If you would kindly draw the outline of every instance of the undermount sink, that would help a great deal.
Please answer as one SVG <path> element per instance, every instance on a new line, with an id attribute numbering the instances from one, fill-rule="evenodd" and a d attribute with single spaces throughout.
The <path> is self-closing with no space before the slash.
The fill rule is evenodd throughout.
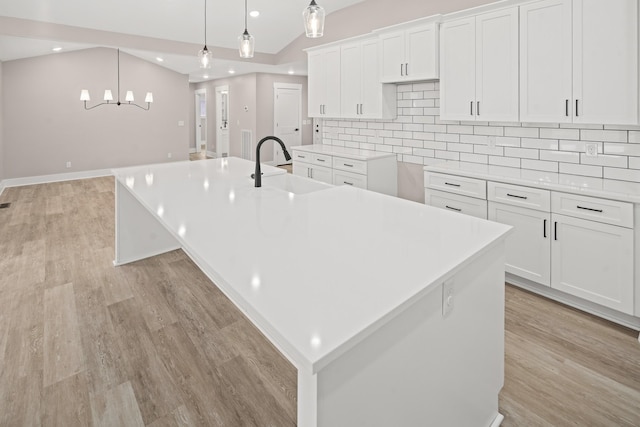
<path id="1" fill-rule="evenodd" d="M 262 178 L 262 187 L 278 189 L 296 194 L 304 194 L 331 188 L 331 185 L 315 180 L 290 174 L 278 174 L 280 175 L 264 176 Z"/>

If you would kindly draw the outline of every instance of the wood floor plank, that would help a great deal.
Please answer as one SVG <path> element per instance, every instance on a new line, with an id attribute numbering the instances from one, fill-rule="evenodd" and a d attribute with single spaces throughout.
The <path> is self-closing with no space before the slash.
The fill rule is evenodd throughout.
<path id="1" fill-rule="evenodd" d="M 133 389 L 130 382 L 126 382 L 113 388 L 98 394 L 91 393 L 90 401 L 92 418 L 94 427 L 144 427 L 145 425 L 137 403 Z"/>
<path id="2" fill-rule="evenodd" d="M 45 290 L 44 297 L 44 387 L 49 386 L 69 377 L 84 371 L 85 367 L 84 353 L 82 348 L 81 337 L 78 321 L 73 284 L 70 283 Z"/>
<path id="3" fill-rule="evenodd" d="M 172 413 L 164 417 L 160 418 L 152 423 L 147 426 L 149 427 L 189 427 L 198 425 L 194 423 L 187 407 L 184 405 L 179 407 Z"/>
<path id="4" fill-rule="evenodd" d="M 44 401 L 42 419 L 42 427 L 55 426 L 75 427 L 90 426 L 92 422 L 88 388 L 85 373 L 80 373 L 64 379 L 44 388 Z"/>

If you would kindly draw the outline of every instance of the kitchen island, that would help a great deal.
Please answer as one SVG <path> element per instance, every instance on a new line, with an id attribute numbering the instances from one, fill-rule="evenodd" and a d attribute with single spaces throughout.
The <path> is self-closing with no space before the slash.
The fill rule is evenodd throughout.
<path id="1" fill-rule="evenodd" d="M 503 384 L 504 350 L 504 241 L 510 227 L 351 187 L 336 187 L 283 173 L 280 169 L 263 166 L 262 188 L 255 188 L 250 176 L 255 164 L 239 158 L 143 166 L 116 170 L 116 266 L 181 248 L 288 359 L 298 370 L 298 426 L 422 426 L 499 425 L 502 418 L 498 412 L 498 394 Z"/>

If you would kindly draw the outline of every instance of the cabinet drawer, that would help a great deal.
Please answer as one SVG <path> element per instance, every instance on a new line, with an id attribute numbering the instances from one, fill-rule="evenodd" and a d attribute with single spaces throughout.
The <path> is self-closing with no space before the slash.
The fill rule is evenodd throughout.
<path id="1" fill-rule="evenodd" d="M 332 167 L 332 156 L 323 154 L 310 153 L 310 155 L 309 155 L 311 163 L 322 166 L 330 168 Z"/>
<path id="2" fill-rule="evenodd" d="M 365 161 L 348 159 L 348 158 L 337 157 L 333 157 L 333 168 L 336 169 L 363 174 L 367 174 L 367 162 Z"/>
<path id="3" fill-rule="evenodd" d="M 425 192 L 425 203 L 432 206 L 477 217 L 483 219 L 487 219 L 487 201 L 465 196 L 458 195 L 431 189 L 427 189 Z"/>
<path id="4" fill-rule="evenodd" d="M 308 152 L 294 150 L 293 153 L 293 160 L 298 160 L 309 163 L 311 160 L 313 154 Z"/>
<path id="5" fill-rule="evenodd" d="M 353 173 L 336 170 L 333 171 L 333 185 L 348 185 L 353 186 L 358 188 L 367 189 L 367 179 L 366 175 L 357 174 Z"/>
<path id="6" fill-rule="evenodd" d="M 427 188 L 449 192 L 481 199 L 486 199 L 486 181 L 482 180 L 452 175 L 429 172 L 425 172 L 425 187 Z"/>
<path id="7" fill-rule="evenodd" d="M 491 182 L 487 182 L 487 197 L 489 201 L 499 202 L 511 205 L 529 208 L 546 212 L 550 212 L 551 204 L 551 191 L 502 183 Z"/>
<path id="8" fill-rule="evenodd" d="M 591 220 L 629 228 L 633 228 L 633 205 L 630 203 L 577 195 L 564 193 L 552 192 L 552 212 L 569 216 Z"/>

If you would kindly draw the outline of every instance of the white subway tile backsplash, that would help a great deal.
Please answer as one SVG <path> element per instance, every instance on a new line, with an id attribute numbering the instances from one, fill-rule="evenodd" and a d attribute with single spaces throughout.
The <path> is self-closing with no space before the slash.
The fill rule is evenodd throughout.
<path id="1" fill-rule="evenodd" d="M 504 136 L 509 137 L 518 137 L 535 138 L 539 138 L 540 128 L 518 127 L 512 128 L 504 128 Z"/>
<path id="2" fill-rule="evenodd" d="M 580 131 L 577 129 L 550 129 L 544 128 L 540 130 L 540 138 L 547 139 L 553 139 L 560 140 L 558 139 L 573 140 L 580 140 Z"/>
<path id="3" fill-rule="evenodd" d="M 581 158 L 580 164 L 603 166 L 615 167 L 622 168 L 627 168 L 628 164 L 628 156 L 597 155 L 599 156 L 587 156 L 586 153 L 580 154 Z"/>
<path id="4" fill-rule="evenodd" d="M 442 121 L 439 116 L 439 81 L 398 85 L 397 118 L 390 120 L 342 120 L 328 119 L 323 121 L 323 137 L 326 144 L 395 153 L 399 161 L 415 164 L 432 164 L 447 161 L 461 161 L 536 170 L 640 182 L 640 126 L 620 126 L 591 124 L 555 123 L 524 123 L 469 121 Z M 598 155 L 593 157 L 586 156 L 586 142 L 597 144 Z M 492 148 L 488 146 L 491 138 Z"/>
<path id="5" fill-rule="evenodd" d="M 607 154 L 628 155 L 631 156 L 640 156 L 640 145 L 625 143 L 626 144 L 608 143 L 604 143 L 604 153 Z"/>
<path id="6" fill-rule="evenodd" d="M 521 161 L 519 158 L 503 157 L 493 156 L 489 156 L 488 160 L 490 165 L 494 165 L 503 166 L 509 167 L 520 168 Z"/>
<path id="7" fill-rule="evenodd" d="M 598 130 L 580 130 L 580 139 L 584 141 L 591 141 L 614 142 L 628 142 L 628 131 Z"/>
<path id="8" fill-rule="evenodd" d="M 564 163 L 559 163 L 559 172 L 562 173 L 576 175 L 589 176 L 601 178 L 603 177 L 603 168 L 599 166 L 583 165 Z"/>
<path id="9" fill-rule="evenodd" d="M 521 148 L 528 148 L 544 150 L 557 150 L 559 145 L 558 140 L 543 139 L 521 138 Z"/>
<path id="10" fill-rule="evenodd" d="M 505 152 L 505 156 L 510 157 L 516 157 L 524 159 L 539 159 L 539 154 L 538 150 L 534 149 L 520 148 L 509 147 L 505 147 L 504 152 Z"/>
<path id="11" fill-rule="evenodd" d="M 604 178 L 636 182 L 640 182 L 640 170 L 624 169 L 613 168 L 605 167 L 604 170 Z"/>
<path id="12" fill-rule="evenodd" d="M 552 172 L 557 173 L 559 170 L 558 162 L 547 161 L 526 159 L 521 159 L 521 168 L 525 169 L 540 170 L 538 171 Z"/>

